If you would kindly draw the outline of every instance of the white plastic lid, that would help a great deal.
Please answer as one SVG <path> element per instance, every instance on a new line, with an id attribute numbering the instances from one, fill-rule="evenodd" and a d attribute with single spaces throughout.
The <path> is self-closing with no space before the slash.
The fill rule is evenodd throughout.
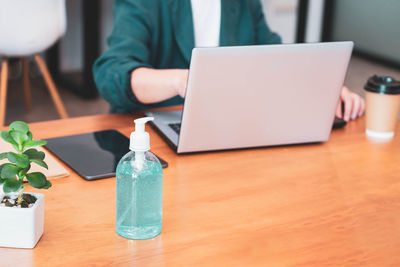
<path id="1" fill-rule="evenodd" d="M 150 150 L 150 138 L 149 134 L 145 131 L 145 123 L 146 123 L 155 119 L 152 117 L 145 117 L 143 118 L 137 119 L 134 121 L 135 125 L 135 131 L 131 133 L 130 138 L 130 145 L 129 147 L 131 151 L 146 151 Z"/>

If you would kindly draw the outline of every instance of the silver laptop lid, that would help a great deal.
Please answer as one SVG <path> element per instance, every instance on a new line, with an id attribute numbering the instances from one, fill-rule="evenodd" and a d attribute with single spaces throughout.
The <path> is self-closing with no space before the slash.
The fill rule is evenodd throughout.
<path id="1" fill-rule="evenodd" d="M 334 116 L 353 46 L 353 42 L 337 42 L 331 43 L 276 45 L 208 48 L 195 48 L 192 53 L 190 71 L 177 152 L 180 153 L 253 147 L 325 141 L 329 138 Z"/>

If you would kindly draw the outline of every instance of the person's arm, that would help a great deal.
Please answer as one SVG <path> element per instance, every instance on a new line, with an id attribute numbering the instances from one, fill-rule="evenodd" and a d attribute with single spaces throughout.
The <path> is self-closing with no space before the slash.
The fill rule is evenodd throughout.
<path id="1" fill-rule="evenodd" d="M 134 69 L 141 67 L 146 67 L 151 68 L 150 59 L 150 47 L 149 47 L 151 35 L 152 25 L 151 17 L 147 16 L 151 9 L 146 2 L 148 0 L 116 0 L 114 3 L 114 22 L 112 32 L 108 39 L 109 49 L 104 53 L 96 61 L 93 69 L 95 81 L 98 89 L 103 98 L 109 102 L 113 110 L 123 111 L 127 111 L 134 108 L 139 103 L 132 92 L 130 83 L 131 73 Z"/>
<path id="2" fill-rule="evenodd" d="M 179 69 L 157 70 L 149 68 L 136 68 L 131 74 L 131 85 L 133 92 L 138 100 L 142 103 L 147 104 L 156 103 L 170 98 L 179 94 L 183 98 L 185 94 L 188 76 L 188 69 Z"/>
<path id="3" fill-rule="evenodd" d="M 116 0 L 114 7 L 114 23 L 112 33 L 108 39 L 109 48 L 95 63 L 93 69 L 95 81 L 99 91 L 103 98 L 109 102 L 114 112 L 124 112 L 136 109 L 148 108 L 152 106 L 146 104 L 159 102 L 180 94 L 183 95 L 182 88 L 178 81 L 188 71 L 180 70 L 155 70 L 152 62 L 155 52 L 152 46 L 152 38 L 157 35 L 156 30 L 159 18 L 158 14 L 161 8 L 159 0 Z"/>

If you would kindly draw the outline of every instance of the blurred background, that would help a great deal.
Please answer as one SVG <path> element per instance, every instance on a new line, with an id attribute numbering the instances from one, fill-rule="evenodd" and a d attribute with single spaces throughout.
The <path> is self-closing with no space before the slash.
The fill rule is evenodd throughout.
<path id="1" fill-rule="evenodd" d="M 400 1 L 394 0 L 262 0 L 264 12 L 270 28 L 281 35 L 284 43 L 293 43 L 350 40 L 355 41 L 355 48 L 346 79 L 345 83 L 350 89 L 363 95 L 363 85 L 370 76 L 375 74 L 392 76 L 400 80 Z M 108 113 L 109 107 L 107 103 L 99 97 L 93 82 L 91 68 L 94 61 L 107 47 L 106 40 L 112 29 L 113 19 L 113 0 L 66 0 L 67 28 L 64 36 L 53 46 L 43 53 L 58 90 L 70 117 Z M 7 106 L 5 124 L 15 120 L 23 120 L 29 122 L 58 119 L 58 115 L 48 92 L 41 73 L 32 59 L 28 61 L 30 71 L 29 76 L 31 83 L 33 108 L 28 113 L 24 107 L 23 96 L 23 84 L 22 73 L 23 65 L 20 60 L 12 59 L 9 66 Z"/>

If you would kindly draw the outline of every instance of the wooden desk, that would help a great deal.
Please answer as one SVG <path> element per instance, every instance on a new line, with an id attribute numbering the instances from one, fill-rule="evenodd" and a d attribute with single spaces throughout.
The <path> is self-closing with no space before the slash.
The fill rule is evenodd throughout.
<path id="1" fill-rule="evenodd" d="M 88 182 L 73 174 L 67 178 L 55 180 L 50 190 L 30 190 L 43 192 L 46 196 L 45 211 L 45 233 L 34 250 L 0 248 L 0 266 L 108 266 L 112 265 L 129 266 L 356 266 L 400 266 L 400 136 L 385 145 L 369 142 L 364 135 L 364 121 L 361 119 L 348 125 L 345 129 L 334 131 L 329 142 L 324 144 L 257 149 L 178 156 L 151 129 L 152 150 L 168 161 L 170 165 L 164 172 L 164 210 L 162 234 L 155 239 L 143 241 L 135 241 L 122 238 L 115 233 L 115 178 Z M 103 115 L 31 124 L 31 128 L 37 138 L 45 138 L 115 128 L 128 135 L 133 127 L 132 115 Z"/>

